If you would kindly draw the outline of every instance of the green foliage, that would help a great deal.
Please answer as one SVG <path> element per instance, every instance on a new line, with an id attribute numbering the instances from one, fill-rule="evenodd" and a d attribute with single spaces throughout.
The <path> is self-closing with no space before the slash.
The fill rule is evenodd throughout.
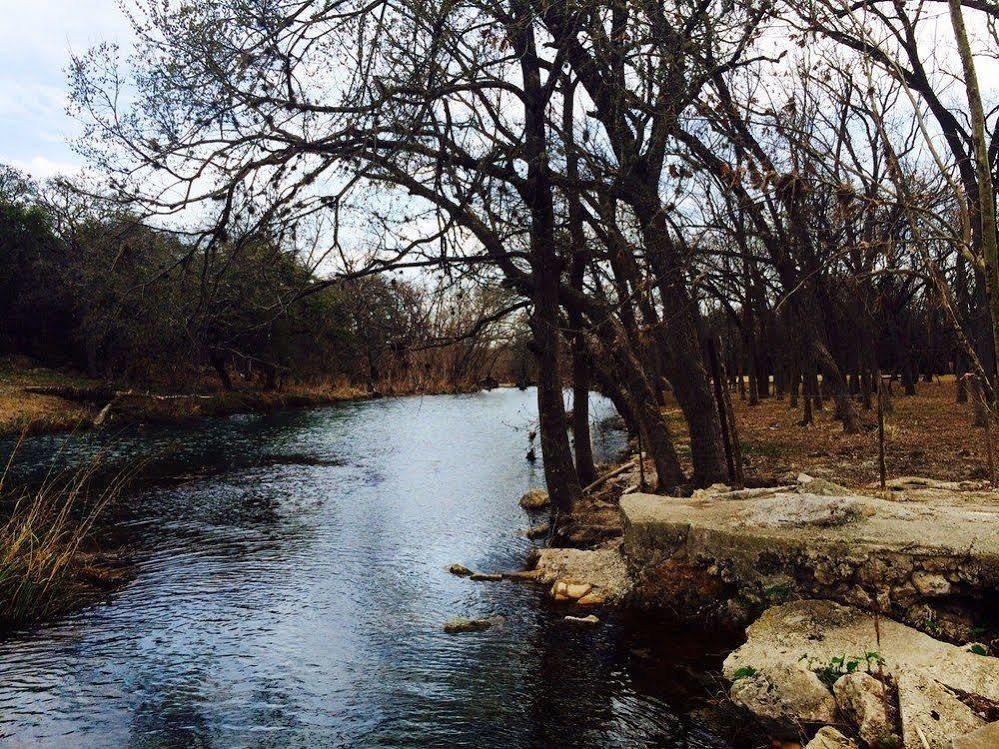
<path id="1" fill-rule="evenodd" d="M 873 672 L 877 666 L 883 665 L 885 661 L 877 651 L 868 651 L 862 656 L 849 656 L 845 654 L 831 658 L 827 663 L 820 663 L 806 654 L 798 660 L 805 661 L 809 668 L 816 673 L 821 681 L 831 687 L 841 676 L 857 672 L 864 666 L 867 672 Z"/>
<path id="2" fill-rule="evenodd" d="M 983 656 L 987 656 L 988 652 L 986 648 L 981 644 L 975 643 L 970 648 L 970 652 L 979 655 Z"/>
<path id="3" fill-rule="evenodd" d="M 736 670 L 733 675 L 733 681 L 745 678 L 750 678 L 754 676 L 759 672 L 753 666 L 743 666 Z"/>
<path id="4" fill-rule="evenodd" d="M 410 333 L 420 317 L 410 312 L 409 289 L 372 278 L 345 289 L 323 283 L 291 247 L 264 236 L 236 237 L 209 249 L 192 244 L 176 234 L 153 229 L 117 209 L 88 205 L 70 192 L 58 191 L 41 198 L 14 170 L 0 171 L 0 354 L 26 354 L 48 365 L 71 365 L 92 375 L 182 388 L 210 365 L 274 387 L 284 378 L 366 377 L 381 358 Z"/>
<path id="5" fill-rule="evenodd" d="M 764 589 L 764 596 L 769 605 L 776 605 L 785 603 L 791 599 L 792 595 L 792 591 L 789 586 L 781 584 L 775 584 Z"/>

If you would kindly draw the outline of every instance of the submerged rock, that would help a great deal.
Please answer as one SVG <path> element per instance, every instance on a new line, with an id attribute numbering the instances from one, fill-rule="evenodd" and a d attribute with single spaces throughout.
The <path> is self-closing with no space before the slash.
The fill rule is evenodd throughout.
<path id="1" fill-rule="evenodd" d="M 470 575 L 470 579 L 474 581 L 501 581 L 505 577 L 500 573 L 487 573 L 475 572 Z"/>
<path id="2" fill-rule="evenodd" d="M 525 536 L 529 539 L 534 540 L 547 537 L 550 533 L 551 527 L 549 523 L 542 523 L 531 527 L 527 531 Z"/>
<path id="3" fill-rule="evenodd" d="M 550 504 L 550 498 L 546 491 L 538 489 L 531 489 L 522 496 L 519 503 L 522 508 L 528 511 L 538 511 L 547 508 Z"/>
<path id="4" fill-rule="evenodd" d="M 473 574 L 471 570 L 463 565 L 455 563 L 451 565 L 448 569 L 448 573 L 461 577 L 465 577 L 469 576 Z"/>
<path id="5" fill-rule="evenodd" d="M 470 632 L 478 632 L 490 629 L 494 623 L 492 619 L 479 619 L 455 618 L 444 624 L 444 632 L 450 634 L 456 634 Z"/>

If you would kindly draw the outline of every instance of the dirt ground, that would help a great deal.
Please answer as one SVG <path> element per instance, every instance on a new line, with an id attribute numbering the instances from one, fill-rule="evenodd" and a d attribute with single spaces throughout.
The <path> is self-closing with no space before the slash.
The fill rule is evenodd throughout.
<path id="1" fill-rule="evenodd" d="M 876 411 L 866 411 L 857 403 L 865 428 L 860 434 L 849 435 L 844 433 L 840 422 L 834 420 L 832 402 L 815 414 L 815 423 L 808 427 L 800 427 L 801 409 L 791 409 L 787 398 L 780 400 L 771 397 L 752 407 L 732 393 L 733 404 L 742 445 L 747 476 L 776 476 L 803 471 L 830 478 L 849 486 L 862 486 L 878 482 L 878 443 Z M 886 415 L 886 465 L 888 478 L 913 475 L 952 481 L 987 479 L 988 473 L 986 429 L 973 427 L 970 404 L 955 402 L 956 385 L 952 377 L 930 383 L 918 383 L 916 396 L 903 396 L 897 382 L 893 387 L 894 412 Z M 993 438 L 999 446 L 998 429 Z"/>

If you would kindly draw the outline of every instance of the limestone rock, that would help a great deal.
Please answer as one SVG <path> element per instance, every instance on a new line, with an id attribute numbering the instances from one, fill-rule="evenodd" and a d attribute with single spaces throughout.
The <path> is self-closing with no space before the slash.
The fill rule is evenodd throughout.
<path id="1" fill-rule="evenodd" d="M 985 721 L 975 713 L 944 686 L 920 673 L 914 671 L 901 673 L 898 680 L 898 697 L 905 749 L 951 749 L 953 739 L 975 731 L 985 725 Z"/>
<path id="2" fill-rule="evenodd" d="M 474 581 L 499 581 L 503 580 L 503 574 L 499 573 L 487 573 L 475 572 L 470 575 L 470 579 Z"/>
<path id="3" fill-rule="evenodd" d="M 569 583 L 565 581 L 556 581 L 551 590 L 552 597 L 557 601 L 574 601 L 583 597 L 591 592 L 593 585 L 587 584 Z"/>
<path id="4" fill-rule="evenodd" d="M 810 527 L 826 527 L 844 525 L 864 516 L 867 506 L 859 498 L 848 496 L 832 496 L 809 493 L 779 493 L 772 497 L 759 500 L 741 515 L 741 519 L 744 524 L 761 528 Z"/>
<path id="5" fill-rule="evenodd" d="M 883 660 L 882 670 L 897 681 L 905 674 L 919 673 L 952 689 L 999 703 L 999 659 L 969 652 L 960 647 L 939 641 L 917 630 L 887 618 L 881 618 L 876 630 L 873 616 L 857 609 L 822 600 L 803 600 L 772 607 L 747 628 L 747 642 L 727 657 L 723 667 L 725 676 L 731 680 L 738 669 L 749 665 L 762 672 L 772 667 L 797 663 L 804 660 L 821 666 L 843 656 L 863 658 L 865 654 L 877 652 Z"/>
<path id="6" fill-rule="evenodd" d="M 797 665 L 781 665 L 735 679 L 730 690 L 731 699 L 757 716 L 775 733 L 786 736 L 796 736 L 802 724 L 826 724 L 835 722 L 837 706 L 832 694 L 815 673 Z"/>
<path id="7" fill-rule="evenodd" d="M 576 604 L 584 606 L 591 605 L 601 605 L 605 603 L 605 599 L 597 593 L 590 592 L 576 600 Z"/>
<path id="8" fill-rule="evenodd" d="M 951 491 L 960 491 L 963 487 L 962 482 L 942 481 L 924 477 L 910 476 L 903 476 L 887 482 L 887 488 L 898 490 L 933 489 Z"/>
<path id="9" fill-rule="evenodd" d="M 550 533 L 551 527 L 549 523 L 542 523 L 531 527 L 527 531 L 525 536 L 529 539 L 534 540 L 547 537 Z"/>
<path id="10" fill-rule="evenodd" d="M 798 492 L 824 496 L 849 496 L 855 493 L 849 489 L 826 479 L 813 477 L 805 473 L 800 473 L 797 478 Z"/>
<path id="11" fill-rule="evenodd" d="M 564 617 L 564 621 L 571 623 L 578 624 L 594 625 L 599 623 L 599 618 L 591 614 L 584 617 L 579 617 L 568 615 Z"/>
<path id="12" fill-rule="evenodd" d="M 819 730 L 811 740 L 806 744 L 804 749 L 857 749 L 857 745 L 855 741 L 845 736 L 841 732 L 830 726 L 825 726 Z"/>
<path id="13" fill-rule="evenodd" d="M 912 577 L 912 582 L 917 591 L 924 596 L 929 597 L 940 597 L 948 595 L 951 590 L 951 584 L 943 575 L 922 571 L 916 571 Z"/>
<path id="14" fill-rule="evenodd" d="M 962 736 L 953 739 L 953 749 L 994 749 L 999 746 L 999 722 L 992 722 L 983 727 Z"/>
<path id="15" fill-rule="evenodd" d="M 550 498 L 546 491 L 538 489 L 531 489 L 522 496 L 519 503 L 522 508 L 528 511 L 538 511 L 547 508 L 550 504 Z"/>
<path id="16" fill-rule="evenodd" d="M 478 632 L 490 629 L 494 622 L 490 619 L 479 619 L 455 618 L 444 624 L 444 632 L 450 634 L 456 634 L 468 632 Z"/>
<path id="17" fill-rule="evenodd" d="M 870 746 L 878 745 L 879 740 L 894 732 L 886 711 L 887 697 L 884 684 L 867 673 L 855 672 L 841 677 L 834 683 L 833 691 L 840 713 L 857 726 L 860 737 Z"/>
<path id="18" fill-rule="evenodd" d="M 448 569 L 449 573 L 461 577 L 466 577 L 472 575 L 472 571 L 468 568 L 463 565 L 455 563 L 451 565 Z"/>
<path id="19" fill-rule="evenodd" d="M 581 584 L 570 584 L 572 583 L 566 585 L 566 594 L 569 598 L 578 599 L 588 594 L 592 589 L 592 585 L 587 583 Z"/>
<path id="20" fill-rule="evenodd" d="M 592 591 L 597 593 L 609 602 L 620 600 L 629 593 L 632 584 L 625 561 L 618 548 L 590 550 L 560 548 L 545 548 L 539 550 L 535 567 L 538 572 L 538 581 L 544 584 L 553 585 L 557 582 L 591 585 Z"/>

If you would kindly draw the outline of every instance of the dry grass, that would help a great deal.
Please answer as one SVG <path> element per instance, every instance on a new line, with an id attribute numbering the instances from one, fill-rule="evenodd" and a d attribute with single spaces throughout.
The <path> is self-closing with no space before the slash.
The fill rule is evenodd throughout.
<path id="1" fill-rule="evenodd" d="M 36 623 L 75 608 L 94 597 L 95 589 L 121 579 L 122 575 L 94 564 L 98 556 L 83 547 L 90 542 L 94 524 L 109 504 L 120 492 L 125 476 L 120 477 L 92 496 L 88 486 L 99 464 L 98 458 L 89 465 L 69 476 L 51 477 L 38 489 L 17 491 L 5 488 L 6 470 L 0 480 L 0 498 L 6 520 L 0 527 L 0 632 Z"/>
<path id="2" fill-rule="evenodd" d="M 88 406 L 53 396 L 28 393 L 23 390 L 27 386 L 65 386 L 84 387 L 99 384 L 95 381 L 45 368 L 32 366 L 30 362 L 7 359 L 0 362 L 0 435 L 70 430 L 91 420 L 95 414 Z"/>
<path id="3" fill-rule="evenodd" d="M 834 421 L 832 403 L 817 413 L 815 425 L 800 427 L 801 410 L 791 410 L 788 400 L 765 399 L 757 406 L 751 407 L 734 396 L 734 406 L 748 473 L 760 476 L 776 476 L 821 468 L 841 483 L 856 486 L 872 484 L 878 481 L 876 412 L 859 409 L 866 428 L 860 434 L 846 435 L 839 421 Z M 886 415 L 886 461 L 888 478 L 906 475 L 916 475 L 945 480 L 981 480 L 988 476 L 985 429 L 973 427 L 970 405 L 956 403 L 953 377 L 940 382 L 918 384 L 917 396 L 905 397 L 896 385 L 893 398 L 894 412 Z"/>
<path id="4" fill-rule="evenodd" d="M 366 397 L 367 392 L 342 381 L 317 383 L 290 383 L 280 391 L 242 390 L 231 392 L 207 389 L 196 395 L 159 397 L 159 393 L 146 394 L 139 391 L 117 399 L 112 408 L 112 418 L 120 422 L 174 423 L 244 412 L 258 412 L 322 405 Z M 0 361 L 0 436 L 73 430 L 90 426 L 106 403 L 101 401 L 83 402 L 62 397 L 26 392 L 28 386 L 67 387 L 82 390 L 106 390 L 107 383 L 33 365 L 27 360 L 8 359 Z"/>

